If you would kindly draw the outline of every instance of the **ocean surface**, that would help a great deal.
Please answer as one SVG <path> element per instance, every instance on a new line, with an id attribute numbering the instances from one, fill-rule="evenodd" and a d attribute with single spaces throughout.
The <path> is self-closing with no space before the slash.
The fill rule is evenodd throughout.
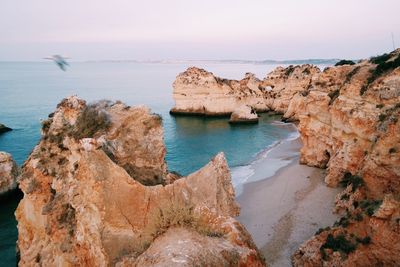
<path id="1" fill-rule="evenodd" d="M 280 126 L 278 116 L 262 114 L 258 125 L 244 125 L 230 126 L 227 118 L 176 117 L 170 116 L 169 111 L 174 104 L 172 97 L 172 84 L 176 76 L 192 65 L 204 68 L 221 77 L 239 79 L 243 78 L 246 72 L 254 72 L 258 78 L 264 78 L 276 65 L 233 64 L 211 63 L 144 63 L 122 62 L 72 62 L 66 72 L 61 71 L 57 66 L 49 62 L 0 62 L 0 122 L 14 129 L 13 131 L 0 135 L 0 151 L 10 152 L 19 165 L 23 163 L 40 138 L 41 123 L 63 98 L 70 95 L 76 95 L 90 102 L 103 99 L 120 100 L 129 105 L 145 104 L 162 116 L 164 127 L 164 138 L 167 149 L 166 159 L 169 169 L 186 175 L 202 167 L 218 152 L 223 151 L 232 170 L 234 186 L 238 190 L 249 174 L 251 164 L 264 155 L 268 149 L 283 140 L 293 137 L 296 133 L 293 128 Z M 13 214 L 19 200 L 15 198 L 0 204 L 0 250 L 1 266 L 15 266 L 15 243 L 17 239 L 16 221 Z M 271 171 L 280 167 L 279 161 L 271 165 Z"/>

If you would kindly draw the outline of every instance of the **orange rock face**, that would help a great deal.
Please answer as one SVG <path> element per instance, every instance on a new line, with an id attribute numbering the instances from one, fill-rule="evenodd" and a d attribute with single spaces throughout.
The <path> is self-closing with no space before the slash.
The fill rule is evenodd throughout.
<path id="1" fill-rule="evenodd" d="M 304 145 L 301 150 L 301 163 L 327 169 L 326 185 L 335 187 L 341 184 L 348 186 L 346 190 L 338 196 L 337 209 L 345 212 L 345 217 L 331 230 L 324 231 L 303 245 L 295 255 L 293 263 L 297 266 L 346 266 L 397 265 L 400 260 L 398 245 L 400 241 L 398 233 L 400 219 L 396 213 L 399 208 L 400 188 L 400 48 L 389 54 L 362 61 L 354 65 L 344 65 L 326 68 L 322 71 L 310 65 L 280 67 L 270 73 L 263 81 L 258 81 L 264 94 L 256 94 L 259 103 L 263 103 L 268 110 L 283 114 L 283 121 L 299 121 L 298 127 Z M 207 87 L 207 94 L 211 97 L 218 89 L 213 84 L 191 83 L 190 78 L 186 79 L 189 86 L 180 86 L 179 80 L 183 77 L 178 76 L 175 88 L 174 97 L 178 106 L 186 101 L 195 100 L 198 106 L 208 102 L 204 99 L 188 93 L 190 88 L 197 92 Z M 222 98 L 216 97 L 212 105 L 233 107 L 238 103 L 233 101 L 226 105 L 218 101 Z M 343 253 L 347 248 L 330 248 L 338 243 L 357 246 Z M 242 91 L 227 91 L 232 98 Z M 379 212 L 375 213 L 375 208 L 385 198 Z M 192 77 L 189 69 L 185 77 Z M 244 103 L 255 108 L 251 102 Z M 395 200 L 387 202 L 388 196 Z M 230 84 L 231 80 L 224 80 L 226 84 Z M 201 80 L 202 74 L 195 76 Z M 204 72 L 211 79 L 210 73 Z M 326 248 L 320 249 L 327 242 Z M 360 211 L 364 211 L 362 218 Z"/>
<path id="2" fill-rule="evenodd" d="M 293 265 L 298 266 L 397 266 L 399 261 L 400 246 L 399 242 L 400 238 L 400 230 L 399 219 L 400 203 L 391 196 L 386 196 L 382 203 L 380 202 L 365 204 L 367 202 L 362 202 L 361 206 L 350 213 L 331 229 L 326 230 L 304 243 L 293 256 Z"/>
<path id="3" fill-rule="evenodd" d="M 1 195 L 10 191 L 14 190 L 17 186 L 18 167 L 10 154 L 5 152 L 0 151 L 0 195 Z"/>
<path id="4" fill-rule="evenodd" d="M 191 67 L 184 72 L 178 75 L 173 84 L 173 95 L 175 102 L 175 107 L 171 109 L 171 113 L 176 114 L 193 114 L 209 116 L 222 115 L 229 115 L 241 106 L 249 106 L 259 111 L 264 111 L 269 109 L 265 100 L 266 89 L 262 85 L 260 80 L 255 77 L 254 74 L 248 73 L 241 81 L 235 80 L 224 79 L 214 76 L 213 73 L 195 67 Z"/>
<path id="5" fill-rule="evenodd" d="M 73 96 L 61 102 L 53 116 L 44 123 L 42 140 L 35 148 L 23 168 L 20 185 L 24 195 L 16 212 L 19 233 L 18 242 L 21 258 L 19 266 L 154 266 L 161 262 L 178 266 L 191 266 L 193 262 L 201 262 L 208 266 L 231 265 L 265 266 L 249 234 L 234 218 L 240 212 L 234 200 L 234 193 L 227 164 L 223 154 L 219 154 L 205 167 L 189 176 L 175 180 L 168 172 L 164 161 L 165 151 L 160 118 L 144 107 L 130 108 L 121 103 L 102 103 L 90 105 Z"/>
<path id="6" fill-rule="evenodd" d="M 291 105 L 299 108 L 299 129 L 304 145 L 301 151 L 301 161 L 306 164 L 321 167 L 327 166 L 326 183 L 330 186 L 337 186 L 341 183 L 349 186 L 337 199 L 337 209 L 344 212 L 344 217 L 334 225 L 332 229 L 327 229 L 302 245 L 293 258 L 293 265 L 298 266 L 396 266 L 400 260 L 400 234 L 399 200 L 400 192 L 400 156 L 398 146 L 400 142 L 400 124 L 398 120 L 400 113 L 400 50 L 396 50 L 389 55 L 352 65 L 332 67 L 315 76 L 308 95 L 293 98 Z"/>

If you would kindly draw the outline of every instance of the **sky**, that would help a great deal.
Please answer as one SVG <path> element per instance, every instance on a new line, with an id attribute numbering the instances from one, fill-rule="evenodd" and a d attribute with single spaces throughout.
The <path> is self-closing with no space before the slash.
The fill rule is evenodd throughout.
<path id="1" fill-rule="evenodd" d="M 269 59 L 346 58 L 355 59 L 364 58 L 393 50 L 392 33 L 396 47 L 400 47 L 400 0 L 394 0 L 244 0 L 144 0 L 0 0 L 0 61 L 35 61 L 54 54 L 66 55 L 74 60 L 137 60 L 236 59 L 259 60 Z"/>

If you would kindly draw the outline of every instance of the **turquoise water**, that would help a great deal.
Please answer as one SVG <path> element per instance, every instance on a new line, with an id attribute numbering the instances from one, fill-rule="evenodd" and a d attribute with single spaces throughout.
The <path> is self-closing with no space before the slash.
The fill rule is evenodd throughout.
<path id="1" fill-rule="evenodd" d="M 185 175 L 202 167 L 218 152 L 224 151 L 231 168 L 246 165 L 255 158 L 258 153 L 278 140 L 285 139 L 291 134 L 290 130 L 270 124 L 279 117 L 262 114 L 259 125 L 230 126 L 225 118 L 175 117 L 169 116 L 169 110 L 174 104 L 172 97 L 172 84 L 177 74 L 184 71 L 190 65 L 186 64 L 159 64 L 99 62 L 91 63 L 72 63 L 70 68 L 64 73 L 51 63 L 18 63 L 0 62 L 0 122 L 14 129 L 13 131 L 0 135 L 0 151 L 10 152 L 19 165 L 23 163 L 40 138 L 40 121 L 53 111 L 62 98 L 75 94 L 84 99 L 91 101 L 103 99 L 120 100 L 130 105 L 144 104 L 163 117 L 164 137 L 167 149 L 166 159 L 169 169 Z M 17 238 L 16 224 L 13 214 L 19 199 L 15 199 L 0 204 L 0 257 L 5 265 L 15 265 L 15 242 Z M 262 78 L 276 66 L 270 65 L 226 64 L 196 64 L 222 77 L 240 79 L 249 71 Z"/>

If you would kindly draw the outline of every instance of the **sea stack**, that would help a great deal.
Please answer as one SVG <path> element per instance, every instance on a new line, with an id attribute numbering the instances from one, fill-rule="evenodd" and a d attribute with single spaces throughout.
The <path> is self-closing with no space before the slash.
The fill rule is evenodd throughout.
<path id="1" fill-rule="evenodd" d="M 240 211 L 235 201 L 229 170 L 223 153 L 219 154 L 200 170 L 185 177 L 179 177 L 169 172 L 165 162 L 165 149 L 160 115 L 152 114 L 147 107 L 129 107 L 121 103 L 103 102 L 90 105 L 76 97 L 69 97 L 59 104 L 53 116 L 43 123 L 42 138 L 29 157 L 22 170 L 20 187 L 24 194 L 16 212 L 19 233 L 18 244 L 21 258 L 18 266 L 29 266 L 33 263 L 46 266 L 172 266 L 178 263 L 182 266 L 266 266 L 246 229 L 235 218 Z"/>
<path id="2" fill-rule="evenodd" d="M 230 118 L 229 123 L 234 124 L 251 124 L 258 123 L 259 118 L 255 111 L 250 107 L 245 105 L 239 107 L 232 113 Z"/>

